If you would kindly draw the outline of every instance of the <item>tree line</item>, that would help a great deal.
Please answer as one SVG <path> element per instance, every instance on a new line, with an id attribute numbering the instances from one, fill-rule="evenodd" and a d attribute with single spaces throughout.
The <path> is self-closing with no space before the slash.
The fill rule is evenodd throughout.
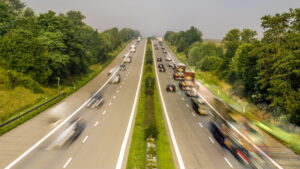
<path id="1" fill-rule="evenodd" d="M 139 36 L 139 32 L 128 28 L 124 28 L 120 30 L 117 28 L 112 28 L 101 33 L 84 23 L 85 16 L 79 11 L 70 11 L 65 14 L 58 14 L 53 11 L 48 11 L 47 13 L 37 14 L 23 3 L 18 0 L 0 0 L 0 67 L 7 75 L 0 75 L 0 84 L 2 83 L 9 88 L 13 87 L 20 84 L 26 87 L 32 88 L 33 84 L 47 84 L 55 82 L 59 78 L 64 78 L 70 76 L 87 72 L 89 64 L 104 63 L 108 58 L 108 54 L 121 46 L 121 44 Z"/>
<path id="2" fill-rule="evenodd" d="M 261 26 L 264 30 L 263 37 L 259 39 L 256 31 L 248 29 L 238 30 L 240 29 L 231 29 L 224 37 L 220 46 L 211 42 L 203 43 L 201 31 L 193 27 L 186 31 L 176 32 L 169 31 L 165 33 L 164 39 L 177 47 L 177 52 L 184 52 L 187 56 L 188 63 L 205 72 L 209 72 L 230 83 L 236 91 L 242 91 L 242 95 L 258 105 L 267 105 L 267 110 L 277 117 L 284 117 L 291 122 L 300 126 L 300 9 L 290 9 L 289 11 L 272 15 L 266 15 L 261 18 Z M 193 38 L 190 36 L 193 31 Z"/>

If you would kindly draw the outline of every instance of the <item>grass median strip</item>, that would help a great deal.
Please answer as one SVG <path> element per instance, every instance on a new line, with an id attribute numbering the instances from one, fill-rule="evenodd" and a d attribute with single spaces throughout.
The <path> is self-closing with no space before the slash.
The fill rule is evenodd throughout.
<path id="1" fill-rule="evenodd" d="M 147 48 L 146 54 L 145 65 L 143 72 L 143 79 L 137 112 L 129 154 L 127 164 L 127 169 L 138 169 L 151 168 L 149 165 L 154 161 L 149 160 L 149 154 L 155 156 L 155 160 L 156 164 L 153 164 L 153 166 L 157 165 L 157 168 L 162 168 L 173 169 L 175 168 L 167 133 L 161 106 L 160 103 L 158 92 L 155 81 L 154 65 L 153 64 L 152 51 L 151 40 L 148 39 Z M 154 138 L 154 142 L 156 146 L 155 152 L 149 151 L 147 153 L 147 138 Z"/>

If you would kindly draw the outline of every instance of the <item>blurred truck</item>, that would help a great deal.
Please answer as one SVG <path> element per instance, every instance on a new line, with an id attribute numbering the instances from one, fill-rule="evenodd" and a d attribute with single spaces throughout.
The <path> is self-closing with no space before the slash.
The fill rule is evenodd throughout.
<path id="1" fill-rule="evenodd" d="M 184 80 L 179 83 L 179 85 L 180 89 L 185 90 L 191 90 L 195 85 L 195 73 L 190 71 L 186 71 L 184 74 Z"/>
<path id="2" fill-rule="evenodd" d="M 185 71 L 186 67 L 186 65 L 182 63 L 180 63 L 176 64 L 176 67 L 175 67 L 173 76 L 174 80 L 184 80 Z"/>

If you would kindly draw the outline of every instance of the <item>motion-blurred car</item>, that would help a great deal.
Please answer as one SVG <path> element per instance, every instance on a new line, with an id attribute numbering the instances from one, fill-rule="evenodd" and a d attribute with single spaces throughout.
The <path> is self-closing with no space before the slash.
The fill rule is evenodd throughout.
<path id="1" fill-rule="evenodd" d="M 164 49 L 163 52 L 164 53 L 166 54 L 167 52 L 168 51 Z"/>
<path id="2" fill-rule="evenodd" d="M 193 110 L 194 108 L 194 111 L 200 115 L 208 115 L 209 108 L 206 103 L 201 99 L 203 98 L 198 97 L 197 98 L 193 98 L 191 99 Z"/>
<path id="3" fill-rule="evenodd" d="M 162 58 L 157 58 L 157 60 L 156 58 L 157 62 L 162 62 Z"/>
<path id="4" fill-rule="evenodd" d="M 166 88 L 166 91 L 169 92 L 176 92 L 176 86 L 172 84 L 168 84 Z"/>
<path id="5" fill-rule="evenodd" d="M 107 74 L 109 76 L 115 72 L 118 71 L 118 67 L 114 67 L 112 68 L 111 68 Z"/>
<path id="6" fill-rule="evenodd" d="M 86 126 L 86 122 L 81 118 L 77 118 L 79 119 L 75 119 L 70 122 L 68 127 L 61 133 L 47 149 L 51 149 L 55 147 L 60 147 L 67 146 L 74 142 L 81 134 L 84 130 Z"/>
<path id="7" fill-rule="evenodd" d="M 94 95 L 86 105 L 86 107 L 90 108 L 90 107 L 94 108 L 99 106 L 104 100 L 102 96 L 103 95 L 97 94 L 95 95 Z"/>
<path id="8" fill-rule="evenodd" d="M 191 88 L 191 90 L 187 90 L 186 93 L 187 96 L 192 97 L 199 97 L 198 94 L 197 90 L 195 88 Z"/>
<path id="9" fill-rule="evenodd" d="M 125 71 L 126 69 L 126 65 L 124 64 L 120 64 L 120 70 Z"/>
<path id="10" fill-rule="evenodd" d="M 177 66 L 173 63 L 167 63 L 169 64 L 167 65 L 173 69 L 177 68 L 175 67 Z"/>
<path id="11" fill-rule="evenodd" d="M 161 47 L 164 51 L 165 47 L 164 46 Z"/>
<path id="12" fill-rule="evenodd" d="M 111 80 L 110 82 L 111 84 L 115 84 L 119 83 L 121 79 L 120 74 L 116 74 Z"/>
<path id="13" fill-rule="evenodd" d="M 166 61 L 172 61 L 172 58 L 168 56 L 167 58 L 166 56 Z"/>
<path id="14" fill-rule="evenodd" d="M 158 67 L 159 68 L 163 68 L 165 66 L 163 64 L 159 64 Z"/>

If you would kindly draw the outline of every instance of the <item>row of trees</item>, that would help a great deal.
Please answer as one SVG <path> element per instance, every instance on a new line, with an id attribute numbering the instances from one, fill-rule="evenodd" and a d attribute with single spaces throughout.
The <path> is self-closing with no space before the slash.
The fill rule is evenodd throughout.
<path id="1" fill-rule="evenodd" d="M 113 28 L 100 33 L 83 22 L 85 16 L 79 11 L 70 11 L 65 14 L 57 14 L 52 11 L 41 14 L 35 14 L 33 10 L 27 7 L 18 0 L 0 0 L 0 65 L 2 68 L 23 74 L 42 84 L 46 84 L 54 82 L 58 77 L 62 78 L 76 74 L 84 73 L 88 70 L 88 66 L 92 64 L 105 62 L 108 58 L 108 54 L 119 47 L 122 43 L 126 42 L 135 37 L 139 36 L 139 32 L 128 28 L 124 28 L 120 30 Z"/>
<path id="2" fill-rule="evenodd" d="M 289 11 L 281 14 L 276 14 L 273 16 L 268 15 L 261 18 L 262 22 L 261 26 L 264 30 L 263 38 L 258 40 L 256 31 L 248 29 L 238 30 L 240 29 L 233 29 L 228 32 L 223 39 L 221 46 L 214 43 L 202 43 L 199 41 L 188 46 L 184 51 L 188 56 L 188 63 L 199 69 L 215 74 L 221 79 L 225 80 L 233 85 L 235 91 L 243 91 L 243 96 L 245 96 L 255 103 L 267 105 L 268 111 L 272 112 L 275 116 L 285 116 L 293 123 L 300 125 L 300 9 L 290 9 Z M 178 47 L 179 43 L 171 42 L 174 40 L 170 36 L 170 32 L 165 33 L 165 39 Z"/>

